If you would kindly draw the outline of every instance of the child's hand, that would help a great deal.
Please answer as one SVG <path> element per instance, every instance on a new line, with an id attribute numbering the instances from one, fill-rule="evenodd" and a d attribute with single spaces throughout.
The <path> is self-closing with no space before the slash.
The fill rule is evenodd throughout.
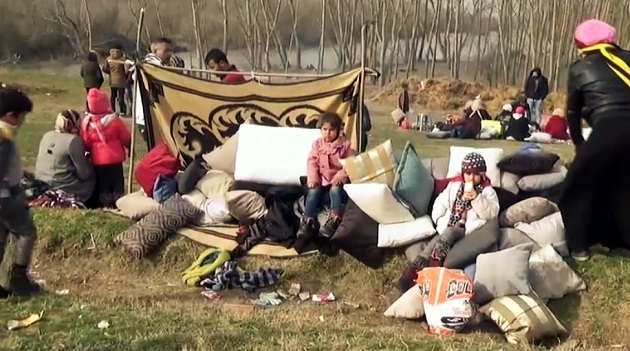
<path id="1" fill-rule="evenodd" d="M 466 200 L 470 201 L 474 200 L 477 196 L 477 192 L 473 190 L 474 191 L 469 191 L 464 193 L 463 195 L 463 199 Z"/>
<path id="2" fill-rule="evenodd" d="M 318 185 L 318 183 L 314 182 L 308 182 L 307 184 L 308 188 L 313 189 L 317 187 Z"/>

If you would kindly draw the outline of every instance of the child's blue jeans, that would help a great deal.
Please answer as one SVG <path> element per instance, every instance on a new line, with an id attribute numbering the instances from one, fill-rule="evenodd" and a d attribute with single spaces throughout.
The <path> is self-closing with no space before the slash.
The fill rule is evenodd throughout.
<path id="1" fill-rule="evenodd" d="M 342 186 L 328 186 L 324 187 L 319 184 L 317 187 L 308 189 L 308 192 L 305 201 L 305 217 L 310 218 L 317 217 L 320 209 L 320 203 L 323 195 L 327 193 L 330 201 L 330 210 L 334 213 L 341 214 L 343 207 L 343 201 L 345 197 L 345 192 Z"/>

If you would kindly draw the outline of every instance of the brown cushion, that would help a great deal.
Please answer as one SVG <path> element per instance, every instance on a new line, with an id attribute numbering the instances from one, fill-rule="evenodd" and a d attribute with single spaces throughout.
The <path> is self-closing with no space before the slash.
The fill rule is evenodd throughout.
<path id="1" fill-rule="evenodd" d="M 341 224 L 331 239 L 332 242 L 362 263 L 372 268 L 379 268 L 383 265 L 385 258 L 385 250 L 381 248 L 377 247 L 378 239 L 378 223 L 372 219 L 359 208 L 352 200 L 348 200 L 344 215 Z"/>
<path id="2" fill-rule="evenodd" d="M 226 196 L 229 211 L 232 216 L 242 223 L 247 223 L 255 221 L 264 216 L 267 210 L 264 198 L 256 192 L 244 190 L 237 190 L 235 191 L 229 191 Z"/>
<path id="3" fill-rule="evenodd" d="M 213 169 L 223 171 L 230 174 L 234 174 L 238 141 L 238 132 L 228 139 L 223 145 L 208 153 L 202 156 L 208 167 Z"/>
<path id="4" fill-rule="evenodd" d="M 525 152 L 520 152 L 504 157 L 498 164 L 499 169 L 504 172 L 508 172 L 522 176 L 547 173 L 551 172 L 554 166 L 560 157 L 556 154 L 544 151 L 523 151 Z"/>
<path id="5" fill-rule="evenodd" d="M 132 219 L 137 220 L 142 218 L 151 212 L 159 208 L 160 204 L 153 199 L 147 196 L 142 191 L 138 191 L 121 197 L 117 200 L 116 205 L 123 215 Z"/>
<path id="6" fill-rule="evenodd" d="M 139 221 L 117 236 L 116 240 L 131 257 L 138 259 L 144 257 L 152 252 L 156 249 L 172 235 L 180 229 L 198 218 L 202 213 L 201 211 L 183 199 L 179 194 L 175 194 L 161 205 L 159 208 L 151 212 Z"/>
<path id="7" fill-rule="evenodd" d="M 519 202 L 511 206 L 500 214 L 499 219 L 501 227 L 514 227 L 515 224 L 520 223 L 531 223 L 539 220 L 557 211 L 558 210 L 557 205 L 546 199 L 541 197 L 534 197 Z"/>

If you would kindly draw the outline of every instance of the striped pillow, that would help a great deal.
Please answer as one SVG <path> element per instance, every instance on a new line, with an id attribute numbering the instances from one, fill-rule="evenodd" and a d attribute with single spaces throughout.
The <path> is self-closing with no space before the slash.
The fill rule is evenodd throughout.
<path id="1" fill-rule="evenodd" d="M 495 299 L 480 309 L 483 313 L 496 323 L 499 328 L 503 331 L 508 342 L 514 344 L 523 343 L 527 343 L 547 337 L 555 337 L 568 333 L 562 325 L 544 303 L 534 294 L 529 295 L 507 296 Z"/>
<path id="2" fill-rule="evenodd" d="M 348 176 L 351 183 L 355 184 L 364 183 L 382 183 L 386 184 L 391 188 L 393 186 L 397 164 L 392 145 L 391 140 L 388 140 L 374 148 L 354 157 L 348 158 L 341 161 Z"/>

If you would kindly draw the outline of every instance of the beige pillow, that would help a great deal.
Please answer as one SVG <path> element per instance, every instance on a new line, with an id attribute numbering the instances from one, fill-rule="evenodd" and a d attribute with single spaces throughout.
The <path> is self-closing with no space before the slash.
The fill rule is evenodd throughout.
<path id="1" fill-rule="evenodd" d="M 514 227 L 515 224 L 520 223 L 531 223 L 539 220 L 549 215 L 558 211 L 557 205 L 547 199 L 540 197 L 534 197 L 519 202 L 511 206 L 501 214 L 499 218 L 501 227 Z"/>
<path id="2" fill-rule="evenodd" d="M 212 169 L 208 171 L 204 177 L 197 183 L 196 188 L 204 194 L 206 198 L 210 198 L 226 194 L 232 186 L 234 182 L 234 178 L 226 172 Z"/>
<path id="3" fill-rule="evenodd" d="M 136 220 L 141 219 L 149 213 L 159 208 L 160 204 L 155 200 L 146 196 L 143 191 L 138 191 L 119 198 L 116 203 L 117 208 L 121 211 L 124 216 Z"/>
<path id="4" fill-rule="evenodd" d="M 189 193 L 182 196 L 182 198 L 190 203 L 197 208 L 201 209 L 202 205 L 207 199 L 207 198 L 200 190 L 196 189 L 193 190 L 193 191 Z"/>
<path id="5" fill-rule="evenodd" d="M 418 285 L 414 285 L 397 300 L 384 312 L 384 316 L 388 317 L 410 319 L 420 319 L 424 314 L 423 298 L 421 291 Z"/>
<path id="6" fill-rule="evenodd" d="M 222 145 L 210 152 L 203 155 L 202 158 L 211 169 L 225 172 L 229 174 L 234 174 L 238 141 L 238 131 Z"/>
<path id="7" fill-rule="evenodd" d="M 389 224 L 410 222 L 415 219 L 407 207 L 400 202 L 395 196 L 390 188 L 386 184 L 374 183 L 356 184 L 352 183 L 344 186 L 344 190 L 350 199 L 367 215 L 379 224 Z"/>
<path id="8" fill-rule="evenodd" d="M 226 196 L 228 207 L 230 214 L 240 222 L 253 222 L 263 217 L 267 211 L 264 198 L 256 192 L 245 190 L 228 191 Z"/>
<path id="9" fill-rule="evenodd" d="M 567 331 L 543 302 L 534 294 L 522 295 L 500 297 L 493 300 L 489 303 L 481 308 L 480 310 L 495 323 L 504 334 L 508 342 L 514 344 L 527 343 L 547 337 L 556 337 L 561 335 L 565 335 Z"/>
<path id="10" fill-rule="evenodd" d="M 397 163 L 392 145 L 391 140 L 387 141 L 359 155 L 341 160 L 342 163 L 351 183 L 355 184 L 366 183 L 386 183 L 389 187 L 393 187 L 394 180 L 397 167 Z"/>
<path id="11" fill-rule="evenodd" d="M 586 284 L 577 274 L 562 258 L 550 244 L 530 255 L 529 264 L 529 281 L 533 289 L 541 299 L 559 299 L 570 293 L 586 290 Z"/>

